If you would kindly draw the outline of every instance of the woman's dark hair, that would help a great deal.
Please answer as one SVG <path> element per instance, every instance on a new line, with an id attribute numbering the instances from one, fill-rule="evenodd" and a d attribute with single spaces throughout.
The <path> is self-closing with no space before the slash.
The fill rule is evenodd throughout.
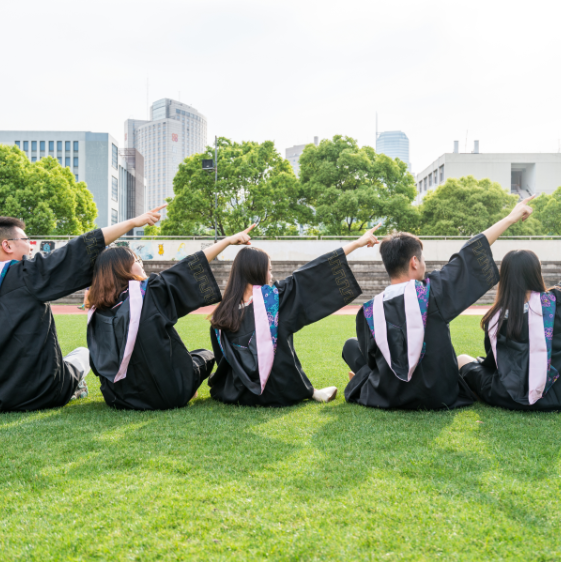
<path id="1" fill-rule="evenodd" d="M 500 330 L 505 320 L 505 314 L 508 310 L 508 317 L 506 321 L 507 338 L 520 341 L 523 329 L 524 315 L 524 305 L 527 291 L 542 292 L 546 291 L 544 280 L 542 275 L 541 264 L 536 254 L 529 250 L 515 250 L 507 253 L 503 258 L 500 269 L 500 279 L 494 304 L 482 319 L 481 326 L 485 331 L 494 330 Z M 498 310 L 501 310 L 497 326 L 488 326 Z"/>
<path id="2" fill-rule="evenodd" d="M 380 248 L 380 253 L 386 270 L 391 279 L 408 272 L 409 262 L 414 255 L 420 260 L 422 255 L 423 245 L 421 241 L 418 237 L 406 232 L 399 232 L 385 237 L 381 243 Z"/>
<path id="3" fill-rule="evenodd" d="M 97 259 L 94 268 L 92 284 L 89 291 L 87 299 L 87 308 L 95 307 L 98 309 L 110 308 L 115 305 L 121 293 L 128 288 L 128 281 L 133 280 L 143 281 L 143 278 L 135 275 L 130 271 L 137 258 L 136 254 L 128 247 L 112 247 L 104 250 Z"/>
<path id="4" fill-rule="evenodd" d="M 244 307 L 240 308 L 247 285 L 266 285 L 268 282 L 269 256 L 266 252 L 258 248 L 248 247 L 240 250 L 234 259 L 222 301 L 218 305 L 210 318 L 212 328 L 234 332 L 239 330 L 245 309 Z"/>

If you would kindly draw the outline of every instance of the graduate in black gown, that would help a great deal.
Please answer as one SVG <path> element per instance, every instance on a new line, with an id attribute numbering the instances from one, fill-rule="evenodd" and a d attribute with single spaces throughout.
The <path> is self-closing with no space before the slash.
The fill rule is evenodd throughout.
<path id="1" fill-rule="evenodd" d="M 485 332 L 484 342 L 486 357 L 476 360 L 466 355 L 459 355 L 458 362 L 462 378 L 479 398 L 488 404 L 514 410 L 561 411 L 561 383 L 557 384 L 561 367 L 561 288 L 557 287 L 547 290 L 543 279 L 540 262 L 536 254 L 527 250 L 515 250 L 507 253 L 501 263 L 499 284 L 495 303 L 482 319 L 481 325 Z"/>
<path id="2" fill-rule="evenodd" d="M 89 357 L 87 348 L 79 348 L 63 358 L 58 339 L 54 320 L 49 302 L 67 296 L 90 285 L 96 259 L 106 246 L 133 228 L 156 223 L 160 218 L 161 207 L 131 220 L 84 234 L 46 256 L 39 253 L 32 259 L 28 259 L 31 253 L 31 245 L 24 231 L 25 225 L 19 220 L 9 217 L 0 217 L 0 411 L 26 411 L 63 406 L 75 395 L 83 395 L 83 378 L 89 370 Z"/>
<path id="3" fill-rule="evenodd" d="M 348 264 L 346 256 L 359 247 L 375 245 L 374 227 L 356 241 L 313 260 L 283 280 L 272 283 L 271 263 L 268 255 L 260 249 L 242 249 L 235 258 L 223 299 L 212 315 L 211 339 L 218 367 L 209 380 L 211 396 L 224 403 L 253 406 L 257 405 L 278 407 L 294 405 L 306 399 L 327 402 L 335 398 L 337 390 L 334 386 L 316 390 L 307 377 L 294 349 L 293 334 L 304 327 L 322 319 L 348 304 L 362 293 Z"/>
<path id="4" fill-rule="evenodd" d="M 356 318 L 356 337 L 347 341 L 343 350 L 343 358 L 351 369 L 349 383 L 345 391 L 347 401 L 370 407 L 385 408 L 424 409 L 454 408 L 470 405 L 475 397 L 459 376 L 457 358 L 450 338 L 449 323 L 480 298 L 498 282 L 499 277 L 490 246 L 510 225 L 529 216 L 531 209 L 524 200 L 507 217 L 468 241 L 460 251 L 440 270 L 427 275 L 420 239 L 404 232 L 389 236 L 381 242 L 380 253 L 391 282 L 385 291 L 361 307 Z"/>
<path id="5" fill-rule="evenodd" d="M 89 317 L 87 335 L 93 373 L 100 378 L 102 393 L 108 405 L 119 409 L 150 410 L 163 410 L 186 406 L 201 384 L 210 374 L 214 365 L 214 357 L 211 351 L 200 349 L 189 352 L 175 329 L 178 320 L 198 308 L 220 302 L 221 294 L 209 264 L 228 245 L 249 244 L 251 228 L 220 241 L 204 250 L 188 256 L 169 269 L 147 278 L 140 260 L 128 247 L 107 248 L 98 258 L 88 298 Z"/>

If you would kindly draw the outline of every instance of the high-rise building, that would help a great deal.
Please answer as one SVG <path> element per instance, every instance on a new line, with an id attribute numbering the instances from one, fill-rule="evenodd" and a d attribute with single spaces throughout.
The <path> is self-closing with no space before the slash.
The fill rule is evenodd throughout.
<path id="1" fill-rule="evenodd" d="M 173 180 L 180 164 L 187 156 L 203 152 L 207 142 L 207 122 L 205 117 L 189 105 L 171 99 L 165 98 L 152 103 L 149 120 L 128 119 L 125 123 L 125 149 L 137 149 L 144 158 L 144 170 L 146 181 L 146 208 L 152 208 L 164 202 L 165 198 L 173 196 Z"/>
<path id="2" fill-rule="evenodd" d="M 300 175 L 299 174 L 299 159 L 305 148 L 308 144 L 297 145 L 290 147 L 285 150 L 285 157 L 290 163 L 293 169 L 296 176 Z M 314 143 L 317 147 L 319 143 L 319 138 L 316 136 L 314 139 Z"/>
<path id="3" fill-rule="evenodd" d="M 406 134 L 401 131 L 387 131 L 379 134 L 376 143 L 376 152 L 379 153 L 384 154 L 394 159 L 397 158 L 406 163 L 409 169 L 411 168 L 409 158 L 409 140 Z"/>
<path id="4" fill-rule="evenodd" d="M 119 220 L 122 221 L 133 218 L 142 214 L 145 210 L 145 194 L 146 188 L 144 174 L 144 157 L 135 149 L 123 149 L 119 151 L 120 163 L 119 169 L 120 175 L 120 215 Z M 138 228 L 136 232 L 130 231 L 126 234 L 144 234 Z"/>
<path id="5" fill-rule="evenodd" d="M 98 210 L 97 226 L 101 228 L 118 223 L 120 214 L 119 149 L 117 141 L 107 133 L 50 131 L 0 131 L 0 144 L 16 145 L 27 155 L 32 163 L 44 157 L 49 156 L 56 158 L 61 165 L 70 168 L 78 181 L 84 181 L 92 194 Z"/>

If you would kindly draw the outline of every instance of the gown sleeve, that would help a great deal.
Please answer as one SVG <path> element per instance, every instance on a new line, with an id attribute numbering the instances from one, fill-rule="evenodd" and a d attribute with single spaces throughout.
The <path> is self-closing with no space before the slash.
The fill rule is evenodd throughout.
<path id="1" fill-rule="evenodd" d="M 148 283 L 149 291 L 159 307 L 170 320 L 174 321 L 201 307 L 214 304 L 221 300 L 221 293 L 204 252 L 200 251 L 188 256 L 172 267 L 159 274 L 152 274 Z"/>
<path id="2" fill-rule="evenodd" d="M 306 326 L 322 319 L 350 303 L 359 296 L 362 292 L 350 268 L 344 250 L 340 247 L 338 250 L 325 254 L 303 266 L 285 279 L 276 283 L 279 291 L 280 306 L 279 311 L 279 319 L 290 334 L 294 333 Z"/>
<path id="3" fill-rule="evenodd" d="M 459 252 L 453 255 L 448 263 L 439 271 L 432 272 L 429 276 L 431 282 L 430 291 L 431 300 L 436 303 L 441 315 L 445 322 L 450 322 L 468 307 L 472 305 L 499 281 L 499 272 L 493 258 L 490 246 L 485 234 L 479 234 L 467 242 Z"/>
<path id="4" fill-rule="evenodd" d="M 30 292 L 36 296 L 41 302 L 47 302 L 59 299 L 91 285 L 94 265 L 98 256 L 105 248 L 105 240 L 101 230 L 97 229 L 71 240 L 68 244 L 46 256 L 38 253 L 32 260 L 23 260 L 22 265 L 22 273 L 24 282 Z"/>

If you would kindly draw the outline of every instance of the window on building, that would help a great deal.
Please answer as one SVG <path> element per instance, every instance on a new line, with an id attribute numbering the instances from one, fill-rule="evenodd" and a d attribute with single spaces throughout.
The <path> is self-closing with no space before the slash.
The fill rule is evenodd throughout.
<path id="1" fill-rule="evenodd" d="M 79 163 L 79 159 L 78 157 L 74 157 L 73 161 L 73 165 L 74 167 L 78 167 Z"/>
<path id="2" fill-rule="evenodd" d="M 74 152 L 78 152 L 79 150 L 79 143 L 78 141 L 74 141 L 73 144 L 73 150 Z"/>
<path id="3" fill-rule="evenodd" d="M 31 160 L 32 162 L 36 162 L 37 161 L 37 157 L 33 156 Z"/>
<path id="4" fill-rule="evenodd" d="M 32 141 L 32 152 L 36 152 L 37 150 L 37 141 Z"/>
<path id="5" fill-rule="evenodd" d="M 65 167 L 70 167 L 71 163 L 70 162 L 70 157 L 65 157 Z"/>
<path id="6" fill-rule="evenodd" d="M 428 179 L 428 183 L 429 187 L 432 186 L 432 174 L 429 174 Z"/>
<path id="7" fill-rule="evenodd" d="M 57 157 L 58 162 L 62 167 L 62 157 Z"/>
<path id="8" fill-rule="evenodd" d="M 15 145 L 19 148 L 20 148 L 20 141 L 15 141 Z"/>
<path id="9" fill-rule="evenodd" d="M 76 182 L 79 182 L 79 175 L 77 174 L 75 174 L 75 178 Z"/>
<path id="10" fill-rule="evenodd" d="M 62 141 L 57 141 L 57 151 L 62 151 Z"/>
<path id="11" fill-rule="evenodd" d="M 440 175 L 440 182 L 442 183 L 444 180 L 444 165 L 443 165 L 439 167 Z"/>
<path id="12" fill-rule="evenodd" d="M 437 185 L 438 183 L 438 174 L 436 170 L 434 172 L 434 184 Z"/>
<path id="13" fill-rule="evenodd" d="M 116 177 L 112 176 L 112 199 L 115 201 L 119 200 L 118 199 L 118 180 Z"/>
<path id="14" fill-rule="evenodd" d="M 65 141 L 65 151 L 68 152 L 70 151 L 71 142 L 69 141 Z"/>
<path id="15" fill-rule="evenodd" d="M 116 169 L 118 169 L 118 149 L 116 145 L 112 144 L 112 166 Z"/>
<path id="16" fill-rule="evenodd" d="M 49 141 L 49 150 L 50 152 L 54 152 L 54 141 Z"/>
<path id="17" fill-rule="evenodd" d="M 427 178 L 424 178 L 424 189 L 426 192 L 427 188 Z"/>
<path id="18" fill-rule="evenodd" d="M 29 149 L 29 142 L 27 141 L 23 141 L 23 148 L 24 146 L 23 150 L 27 152 Z"/>
<path id="19" fill-rule="evenodd" d="M 46 145 L 45 141 L 40 141 L 40 151 L 43 152 L 45 151 L 45 147 Z"/>
<path id="20" fill-rule="evenodd" d="M 114 209 L 112 209 L 111 212 L 111 224 L 113 225 L 117 224 L 118 220 L 118 211 Z"/>

